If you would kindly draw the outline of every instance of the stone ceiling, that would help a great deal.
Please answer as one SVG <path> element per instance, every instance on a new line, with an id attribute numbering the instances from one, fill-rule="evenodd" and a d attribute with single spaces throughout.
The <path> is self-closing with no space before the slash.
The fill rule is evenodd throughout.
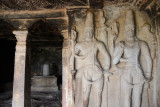
<path id="1" fill-rule="evenodd" d="M 81 6 L 88 6 L 90 5 L 92 7 L 101 7 L 107 5 L 111 5 L 125 3 L 130 3 L 135 5 L 139 7 L 140 8 L 145 9 L 147 6 L 152 5 L 156 2 L 160 0 L 0 0 L 0 9 L 1 11 L 6 10 L 32 10 L 49 9 L 59 9 L 68 7 Z"/>
<path id="2" fill-rule="evenodd" d="M 0 8 L 3 10 L 30 10 L 45 9 L 52 9 L 50 8 L 55 9 L 64 8 L 68 6 L 84 6 L 88 4 L 87 0 L 0 0 Z"/>

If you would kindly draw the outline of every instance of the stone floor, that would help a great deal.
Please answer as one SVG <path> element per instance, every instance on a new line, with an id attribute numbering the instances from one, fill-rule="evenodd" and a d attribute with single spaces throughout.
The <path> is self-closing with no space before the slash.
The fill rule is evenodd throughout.
<path id="1" fill-rule="evenodd" d="M 32 97 L 32 101 L 31 99 L 32 103 L 32 106 L 30 107 L 62 107 L 62 92 L 60 91 L 55 91 L 57 92 L 47 93 L 38 93 L 34 92 L 33 94 L 33 91 L 31 95 Z M 7 92 L 0 94 L 0 107 L 11 107 L 12 96 L 12 92 Z"/>

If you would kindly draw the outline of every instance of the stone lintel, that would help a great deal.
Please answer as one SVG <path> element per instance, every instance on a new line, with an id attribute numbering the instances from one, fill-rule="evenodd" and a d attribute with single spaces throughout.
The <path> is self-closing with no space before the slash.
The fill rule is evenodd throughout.
<path id="1" fill-rule="evenodd" d="M 6 11 L 8 12 L 4 11 L 0 11 L 0 18 L 3 19 L 28 19 L 43 18 L 51 18 L 64 17 L 66 16 L 65 9 L 54 9 L 56 10 L 50 9 L 44 9 L 46 10 L 41 10 L 27 11 L 29 10 L 21 11 Z"/>
<path id="2" fill-rule="evenodd" d="M 57 17 L 53 18 L 38 18 L 32 19 L 34 18 L 30 19 L 32 18 L 28 19 L 4 19 L 5 22 L 11 24 L 9 25 L 13 26 L 14 30 L 21 30 L 21 31 L 30 29 L 31 28 L 32 28 L 35 23 L 41 20 L 45 20 L 46 23 L 48 23 L 48 25 L 56 25 L 56 28 L 57 26 L 59 30 L 64 30 L 68 28 L 68 18 L 66 17 L 60 17 L 56 18 Z"/>

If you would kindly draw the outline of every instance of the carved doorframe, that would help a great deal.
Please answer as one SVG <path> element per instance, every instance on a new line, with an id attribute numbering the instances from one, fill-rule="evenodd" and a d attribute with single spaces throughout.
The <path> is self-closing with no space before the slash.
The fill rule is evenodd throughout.
<path id="1" fill-rule="evenodd" d="M 72 77 L 71 73 L 69 69 L 69 46 L 70 42 L 68 34 L 69 36 L 69 34 L 68 30 L 64 30 L 63 29 L 62 34 L 64 38 L 62 52 L 62 107 L 71 107 L 73 106 L 72 91 Z"/>

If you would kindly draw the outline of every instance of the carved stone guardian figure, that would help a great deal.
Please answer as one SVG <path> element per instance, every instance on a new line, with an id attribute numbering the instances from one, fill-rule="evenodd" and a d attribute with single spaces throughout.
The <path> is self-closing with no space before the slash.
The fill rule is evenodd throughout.
<path id="1" fill-rule="evenodd" d="M 116 45 L 112 61 L 116 68 L 115 73 L 113 74 L 117 74 L 120 75 L 121 79 L 121 95 L 120 97 L 121 107 L 140 107 L 141 105 L 142 94 L 143 88 L 144 83 L 149 81 L 151 77 L 152 63 L 152 61 L 148 46 L 147 45 L 145 42 L 140 40 L 135 37 L 135 27 L 134 20 L 133 11 L 129 10 L 126 14 L 125 25 L 125 30 L 126 38 L 125 40 L 120 42 Z M 144 57 L 147 69 L 144 72 L 140 64 L 139 57 L 142 55 L 142 57 Z"/>
<path id="2" fill-rule="evenodd" d="M 94 31 L 93 14 L 90 12 L 88 12 L 86 18 L 84 32 L 84 41 L 82 42 L 77 43 L 75 42 L 71 45 L 74 46 L 73 44 L 76 43 L 74 49 L 74 52 L 72 49 L 72 54 L 75 58 L 75 60 L 80 60 L 82 65 L 81 67 L 77 69 L 73 67 L 71 67 L 71 71 L 77 71 L 72 73 L 75 73 L 75 97 L 74 95 L 75 103 L 75 107 L 101 107 L 102 97 L 102 92 L 103 88 L 104 80 L 103 74 L 105 73 L 109 75 L 108 71 L 110 66 L 110 58 L 108 53 L 103 43 L 102 43 L 98 41 L 94 38 Z M 99 52 L 104 56 L 106 63 L 105 67 L 102 67 L 97 57 L 97 55 Z M 70 59 L 73 66 L 74 66 L 72 62 L 74 62 L 73 57 L 72 55 Z M 75 35 L 74 31 L 71 33 Z"/>

